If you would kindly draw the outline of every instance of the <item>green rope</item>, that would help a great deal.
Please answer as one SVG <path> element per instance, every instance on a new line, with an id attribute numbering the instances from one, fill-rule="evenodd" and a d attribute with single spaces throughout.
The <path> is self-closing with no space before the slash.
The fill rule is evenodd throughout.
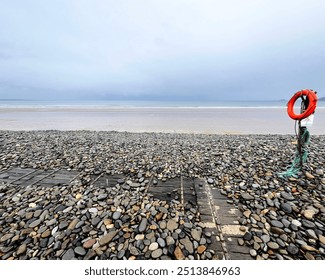
<path id="1" fill-rule="evenodd" d="M 304 148 L 306 144 L 309 144 L 310 136 L 309 132 L 306 128 L 303 133 L 299 138 L 298 136 L 298 148 L 295 154 L 295 157 L 292 163 L 290 168 L 287 171 L 279 173 L 279 177 L 283 178 L 288 177 L 297 177 L 303 166 L 303 164 L 307 162 L 308 151 Z"/>

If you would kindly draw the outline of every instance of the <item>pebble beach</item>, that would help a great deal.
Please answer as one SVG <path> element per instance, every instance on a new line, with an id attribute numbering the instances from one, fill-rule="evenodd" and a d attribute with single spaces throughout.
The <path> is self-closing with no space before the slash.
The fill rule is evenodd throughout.
<path id="1" fill-rule="evenodd" d="M 308 164 L 298 177 L 285 179 L 279 177 L 278 173 L 286 170 L 292 161 L 296 145 L 294 135 L 230 135 L 163 133 L 144 133 L 89 131 L 0 131 L 0 178 L 5 179 L 6 170 L 15 167 L 44 170 L 55 169 L 77 171 L 79 175 L 69 186 L 44 187 L 40 184 L 21 187 L 5 183 L 0 184 L 0 259 L 112 259 L 187 259 L 191 260 L 218 259 L 217 254 L 209 245 L 214 242 L 201 219 L 200 210 L 194 205 L 182 205 L 181 198 L 176 196 L 169 202 L 155 198 L 146 191 L 146 186 L 182 176 L 189 178 L 203 178 L 207 183 L 209 188 L 220 191 L 228 203 L 241 212 L 238 222 L 246 231 L 238 241 L 238 246 L 249 246 L 252 259 L 325 259 L 325 188 L 324 165 L 325 160 L 324 135 L 312 135 L 309 147 Z M 95 187 L 89 183 L 92 175 L 120 176 L 113 187 Z"/>

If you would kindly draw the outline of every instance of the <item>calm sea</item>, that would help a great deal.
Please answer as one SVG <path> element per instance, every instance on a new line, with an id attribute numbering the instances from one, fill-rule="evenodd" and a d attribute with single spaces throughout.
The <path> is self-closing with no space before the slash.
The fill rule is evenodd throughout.
<path id="1" fill-rule="evenodd" d="M 115 100 L 47 100 L 18 100 L 0 99 L 0 108 L 66 108 L 72 107 L 75 108 L 103 108 L 107 107 L 109 108 L 113 107 L 128 108 L 136 107 L 155 108 L 153 107 L 162 108 L 285 108 L 287 103 L 285 100 L 269 101 L 256 101 L 252 100 L 236 101 L 202 101 L 204 102 L 196 101 L 156 101 L 151 101 L 125 100 L 121 101 Z M 325 102 L 318 102 L 318 107 L 325 107 Z M 298 101 L 295 105 L 299 105 Z"/>
<path id="2" fill-rule="evenodd" d="M 110 100 L 0 100 L 0 107 L 31 107 L 29 108 L 38 107 L 36 108 L 43 107 L 228 107 L 232 108 L 253 107 L 286 107 L 286 101 L 220 101 L 206 102 L 172 101 L 154 101 L 122 100 L 124 101 Z"/>

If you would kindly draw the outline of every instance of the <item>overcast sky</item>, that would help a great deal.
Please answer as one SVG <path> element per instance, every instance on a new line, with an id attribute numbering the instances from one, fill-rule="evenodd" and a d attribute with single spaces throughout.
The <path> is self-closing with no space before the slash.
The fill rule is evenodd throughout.
<path id="1" fill-rule="evenodd" d="M 317 90 L 320 96 L 324 96 L 325 60 L 325 1 L 317 0 L 231 0 L 227 1 L 208 0 L 34 0 L 0 0 L 0 98 L 93 98 L 184 99 L 215 100 L 236 99 L 269 99 L 290 98 L 293 93 L 305 87 Z"/>

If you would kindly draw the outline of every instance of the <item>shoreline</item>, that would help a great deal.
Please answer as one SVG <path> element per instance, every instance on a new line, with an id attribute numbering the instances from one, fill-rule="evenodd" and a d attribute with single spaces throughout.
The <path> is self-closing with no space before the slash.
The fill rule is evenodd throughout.
<path id="1" fill-rule="evenodd" d="M 74 108 L 75 109 L 67 108 L 39 108 L 35 109 L 31 108 L 14 108 L 6 109 L 0 108 L 0 130 L 24 131 L 45 130 L 54 130 L 65 131 L 74 130 L 134 132 L 180 133 L 201 134 L 294 134 L 294 121 L 288 117 L 285 108 L 166 108 L 108 108 L 102 109 L 94 108 L 90 109 Z M 325 134 L 325 126 L 321 125 L 325 122 L 325 108 L 318 108 L 315 115 L 314 125 L 310 129 L 311 134 L 320 135 Z"/>

